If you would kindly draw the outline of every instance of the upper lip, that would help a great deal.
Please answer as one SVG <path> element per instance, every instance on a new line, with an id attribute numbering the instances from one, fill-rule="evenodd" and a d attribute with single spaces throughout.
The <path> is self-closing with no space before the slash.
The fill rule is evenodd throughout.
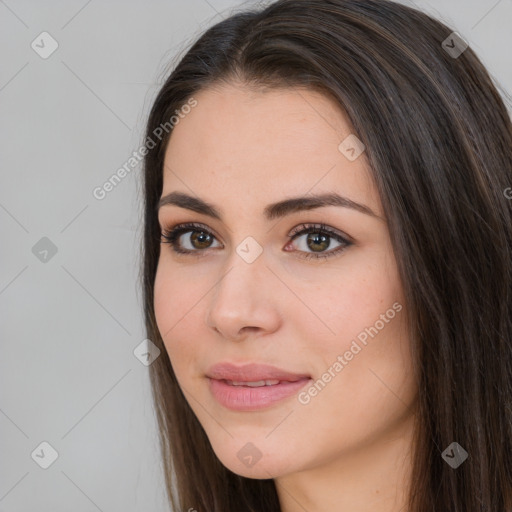
<path id="1" fill-rule="evenodd" d="M 294 373 L 269 365 L 252 363 L 239 366 L 226 362 L 213 365 L 207 372 L 207 377 L 217 380 L 226 380 L 242 382 L 256 382 L 264 380 L 275 380 L 292 382 L 311 377 L 303 373 Z"/>

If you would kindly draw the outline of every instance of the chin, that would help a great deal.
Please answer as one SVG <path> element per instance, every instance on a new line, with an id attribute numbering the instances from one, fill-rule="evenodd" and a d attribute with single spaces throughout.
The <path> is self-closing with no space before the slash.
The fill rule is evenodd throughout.
<path id="1" fill-rule="evenodd" d="M 247 443 L 240 448 L 237 447 L 235 455 L 233 452 L 227 452 L 225 447 L 219 451 L 214 450 L 221 463 L 228 469 L 239 476 L 255 479 L 269 479 L 283 476 L 294 471 L 291 466 L 289 456 L 284 454 L 278 454 L 270 452 L 266 453 L 259 452 L 255 446 L 250 443 Z"/>
<path id="2" fill-rule="evenodd" d="M 260 461 L 252 467 L 249 468 L 242 464 L 237 460 L 230 460 L 230 466 L 224 464 L 229 470 L 238 475 L 243 477 L 260 480 L 271 479 L 284 476 L 290 472 L 287 464 L 288 471 L 282 467 L 282 464 L 271 461 L 267 461 L 266 464 Z"/>

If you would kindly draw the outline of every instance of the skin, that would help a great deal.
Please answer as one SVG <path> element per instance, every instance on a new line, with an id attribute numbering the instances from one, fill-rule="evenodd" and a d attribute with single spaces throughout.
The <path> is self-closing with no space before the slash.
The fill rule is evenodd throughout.
<path id="1" fill-rule="evenodd" d="M 219 460 L 233 472 L 251 478 L 275 478 L 283 512 L 339 510 L 389 512 L 403 508 L 409 484 L 414 408 L 416 395 L 402 289 L 379 196 L 372 181 L 365 153 L 352 162 L 337 149 L 340 142 L 355 131 L 342 110 L 321 94 L 303 89 L 257 90 L 233 83 L 201 91 L 194 96 L 199 104 L 175 127 L 165 154 L 163 196 L 175 190 L 196 196 L 216 206 L 222 213 L 222 221 L 171 204 L 159 209 L 159 222 L 164 231 L 186 221 L 205 224 L 213 236 L 209 249 L 190 238 L 194 231 L 181 234 L 181 246 L 197 252 L 187 256 L 173 252 L 171 244 L 163 243 L 156 276 L 154 301 L 157 323 L 181 388 L 206 433 Z M 212 364 L 227 361 L 237 364 L 256 362 L 270 364 L 294 373 L 308 373 L 316 381 L 349 349 L 353 340 L 367 327 L 372 326 L 397 302 L 404 307 L 364 347 L 305 405 L 295 395 L 257 412 L 236 412 L 223 407 L 212 397 L 205 374 Z M 346 207 L 330 206 L 293 213 L 270 222 L 262 215 L 265 205 L 294 196 L 333 191 L 370 208 L 376 217 Z M 328 248 L 320 249 L 303 234 L 291 241 L 288 233 L 301 224 L 323 224 L 352 238 L 354 244 L 328 259 L 303 259 L 299 255 L 333 252 L 341 245 L 332 237 Z M 235 250 L 247 236 L 253 237 L 264 251 L 253 263 L 247 264 Z M 260 460 L 249 468 L 237 457 L 238 451 L 249 441 L 263 454 Z"/>

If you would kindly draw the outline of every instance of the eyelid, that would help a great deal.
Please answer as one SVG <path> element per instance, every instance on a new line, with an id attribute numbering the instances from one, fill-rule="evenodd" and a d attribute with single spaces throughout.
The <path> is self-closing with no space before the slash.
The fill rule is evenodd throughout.
<path id="1" fill-rule="evenodd" d="M 355 244 L 355 240 L 349 235 L 343 231 L 329 226 L 322 222 L 317 223 L 303 223 L 297 226 L 290 231 L 288 235 L 291 238 L 305 230 L 310 229 L 315 229 L 319 231 L 330 233 L 334 236 L 338 236 L 345 239 L 352 244 Z"/>
<path id="2" fill-rule="evenodd" d="M 328 237 L 335 239 L 342 246 L 323 252 L 293 251 L 299 258 L 319 260 L 340 255 L 349 247 L 356 244 L 354 239 L 343 232 L 322 223 L 302 223 L 292 229 L 290 233 L 287 235 L 288 239 L 287 245 L 293 242 L 299 235 L 303 236 L 309 233 L 321 232 L 327 234 Z M 177 241 L 183 234 L 195 231 L 203 231 L 212 236 L 223 245 L 220 241 L 214 230 L 204 224 L 197 222 L 187 222 L 183 223 L 176 223 L 170 228 L 161 228 L 161 234 L 167 241 L 162 243 L 168 243 L 176 254 L 180 254 L 188 256 L 199 257 L 205 256 L 210 250 L 219 249 L 211 247 L 200 250 L 180 249 Z"/>
<path id="3" fill-rule="evenodd" d="M 340 236 L 344 238 L 351 243 L 355 243 L 355 240 L 345 232 L 329 226 L 322 222 L 316 223 L 302 223 L 294 227 L 287 235 L 289 238 L 293 238 L 297 234 L 306 229 L 313 228 Z M 178 228 L 181 230 L 187 228 L 192 229 L 202 229 L 214 235 L 218 240 L 219 238 L 215 230 L 205 224 L 198 222 L 186 222 L 182 223 L 176 223 L 169 228 L 165 228 L 161 224 L 161 230 L 173 231 Z"/>

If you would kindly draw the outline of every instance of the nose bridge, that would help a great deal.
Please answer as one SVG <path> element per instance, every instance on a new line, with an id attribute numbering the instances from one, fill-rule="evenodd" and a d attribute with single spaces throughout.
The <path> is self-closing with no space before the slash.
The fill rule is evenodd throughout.
<path id="1" fill-rule="evenodd" d="M 266 261 L 262 248 L 254 239 L 250 240 L 245 239 L 235 248 L 226 263 L 226 270 L 216 284 L 208 306 L 207 325 L 214 327 L 226 337 L 236 338 L 241 329 L 245 327 L 271 329 L 278 318 L 278 314 L 268 293 L 268 289 L 271 285 L 272 274 L 266 266 Z"/>
<path id="2" fill-rule="evenodd" d="M 258 282 L 262 283 L 264 276 L 270 272 L 266 266 L 267 262 L 266 253 L 262 245 L 253 236 L 246 236 L 237 245 L 233 246 L 231 253 L 226 261 L 226 272 L 216 286 L 217 288 L 217 294 L 233 293 L 238 294 L 243 299 L 245 295 L 244 287 L 251 287 L 251 292 L 255 291 L 253 287 L 257 285 Z"/>

